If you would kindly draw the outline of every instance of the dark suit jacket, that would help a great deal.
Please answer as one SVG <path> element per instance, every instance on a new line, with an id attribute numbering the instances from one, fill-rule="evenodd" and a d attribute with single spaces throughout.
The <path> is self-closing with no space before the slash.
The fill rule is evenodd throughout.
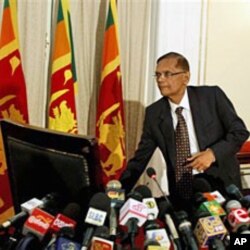
<path id="1" fill-rule="evenodd" d="M 208 148 L 212 149 L 216 157 L 216 161 L 211 167 L 206 170 L 206 174 L 211 177 L 216 181 L 221 181 L 225 187 L 232 183 L 241 188 L 241 184 L 239 166 L 236 155 L 244 141 L 249 137 L 249 133 L 246 128 L 243 122 L 237 115 L 231 102 L 220 88 L 216 86 L 199 86 L 201 87 L 188 86 L 187 90 L 196 134 L 200 150 L 202 151 Z M 159 147 L 167 164 L 167 169 L 170 194 L 175 185 L 175 171 L 176 159 L 174 131 L 169 101 L 164 97 L 146 108 L 145 117 L 141 139 L 134 156 L 128 163 L 126 169 L 121 176 L 120 180 L 126 191 L 130 191 L 133 187 L 138 179 L 145 169 L 156 147 Z"/>

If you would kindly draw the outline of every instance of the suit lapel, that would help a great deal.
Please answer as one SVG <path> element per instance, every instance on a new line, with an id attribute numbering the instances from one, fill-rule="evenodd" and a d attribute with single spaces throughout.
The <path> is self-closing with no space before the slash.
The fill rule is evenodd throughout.
<path id="1" fill-rule="evenodd" d="M 199 146 L 200 150 L 204 150 L 206 147 L 207 143 L 207 138 L 205 132 L 204 134 L 205 123 L 203 115 L 206 115 L 206 110 L 203 110 L 203 107 L 197 98 L 197 97 L 192 89 L 188 87 L 188 94 L 190 106 L 192 114 L 193 121 L 197 139 Z"/>
<path id="2" fill-rule="evenodd" d="M 171 162 L 173 167 L 174 166 L 175 166 L 175 145 L 174 133 L 173 124 L 170 107 L 169 102 L 164 99 L 163 98 L 164 101 L 162 106 L 162 110 L 159 117 L 159 128 L 163 136 L 163 146 L 165 150 L 165 155 Z"/>

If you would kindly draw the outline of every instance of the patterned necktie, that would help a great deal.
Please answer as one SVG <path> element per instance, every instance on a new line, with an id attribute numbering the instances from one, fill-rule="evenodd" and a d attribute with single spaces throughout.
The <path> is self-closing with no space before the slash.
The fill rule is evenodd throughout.
<path id="1" fill-rule="evenodd" d="M 178 121 L 175 133 L 176 145 L 176 169 L 175 173 L 176 183 L 176 187 L 178 194 L 182 197 L 186 199 L 190 199 L 192 192 L 192 169 L 186 167 L 187 162 L 186 159 L 191 155 L 190 152 L 190 148 L 188 132 L 187 125 L 184 118 L 182 114 L 183 107 L 178 107 L 175 112 L 176 112 Z"/>

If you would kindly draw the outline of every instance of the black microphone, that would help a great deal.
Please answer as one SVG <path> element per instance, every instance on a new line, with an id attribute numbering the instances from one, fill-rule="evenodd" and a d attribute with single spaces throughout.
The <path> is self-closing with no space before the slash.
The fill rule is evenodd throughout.
<path id="1" fill-rule="evenodd" d="M 69 238 L 73 238 L 75 235 L 77 223 L 80 217 L 80 215 L 81 209 L 79 204 L 72 202 L 67 205 L 62 212 L 56 215 L 55 218 L 50 226 L 50 230 L 49 231 L 51 235 L 51 238 L 48 244 L 46 249 L 54 249 L 52 248 L 57 246 L 55 245 L 60 245 L 57 243 L 63 240 L 62 238 L 66 236 L 65 235 Z"/>
<path id="2" fill-rule="evenodd" d="M 235 184 L 232 184 L 227 187 L 226 188 L 228 194 L 231 198 L 236 199 L 242 204 L 242 206 L 248 210 L 249 210 L 250 206 L 250 195 L 244 196 L 243 195 L 240 190 Z"/>
<path id="3" fill-rule="evenodd" d="M 138 185 L 134 190 L 142 195 L 143 198 L 142 201 L 146 206 L 147 208 L 147 221 L 145 222 L 144 229 L 147 230 L 159 228 L 159 226 L 157 222 L 156 221 L 157 218 L 159 213 L 159 210 L 156 202 L 152 195 L 152 193 L 148 186 L 142 185 Z"/>
<path id="4" fill-rule="evenodd" d="M 249 214 L 250 214 L 250 209 L 249 211 L 250 207 L 250 195 L 247 195 L 243 197 L 243 199 L 242 197 L 240 201 L 243 207 L 247 209 Z"/>
<path id="5" fill-rule="evenodd" d="M 159 183 L 156 178 L 156 172 L 154 168 L 150 167 L 148 167 L 146 171 L 147 175 L 155 182 L 158 188 L 163 196 L 163 197 L 167 203 L 169 207 L 170 211 L 171 209 L 173 213 L 173 208 L 171 203 L 162 189 Z"/>
<path id="6" fill-rule="evenodd" d="M 235 199 L 240 200 L 244 197 L 240 190 L 239 189 L 235 184 L 230 184 L 230 185 L 226 187 L 226 190 L 228 194 L 230 197 Z"/>
<path id="7" fill-rule="evenodd" d="M 177 222 L 177 220 L 175 212 L 171 203 L 162 189 L 159 183 L 156 178 L 156 172 L 154 168 L 150 167 L 148 167 L 146 171 L 147 175 L 155 182 L 161 193 L 163 195 L 164 201 L 159 204 L 160 215 L 159 216 L 160 218 L 164 216 L 166 224 L 171 234 L 171 236 L 178 250 L 180 250 L 182 249 L 181 244 L 179 237 L 179 235 L 176 228 Z"/>
<path id="8" fill-rule="evenodd" d="M 159 210 L 157 204 L 155 200 L 152 196 L 152 193 L 148 186 L 142 185 L 138 185 L 134 190 L 134 191 L 139 193 L 142 197 L 142 202 L 146 205 L 147 209 L 147 219 L 144 225 L 144 231 L 146 239 L 145 243 L 147 247 L 148 248 L 152 247 L 152 240 L 158 241 L 158 243 L 164 248 L 165 246 L 165 249 L 169 249 L 170 245 L 170 243 L 169 238 L 165 229 L 160 227 L 160 225 L 156 220 L 158 216 L 159 212 Z"/>
<path id="9" fill-rule="evenodd" d="M 143 198 L 143 196 L 147 187 L 143 186 L 131 191 L 127 196 L 127 200 L 123 205 L 120 210 L 119 217 L 119 221 L 120 225 L 128 226 L 127 227 L 128 235 L 121 241 L 124 242 L 128 240 L 131 246 L 131 248 L 134 248 L 135 241 L 135 235 L 136 235 L 138 231 L 138 227 L 142 226 L 146 221 L 147 219 L 147 206 L 142 202 Z"/>
<path id="10" fill-rule="evenodd" d="M 177 217 L 179 221 L 179 225 L 178 227 L 179 231 L 182 236 L 182 238 L 187 248 L 191 250 L 198 250 L 198 247 L 195 239 L 193 234 L 192 227 L 192 223 L 187 220 L 188 218 L 188 216 L 186 212 L 184 211 L 180 211 L 176 212 Z"/>
<path id="11" fill-rule="evenodd" d="M 94 195 L 91 199 L 89 203 L 89 209 L 86 216 L 85 221 L 86 222 L 88 226 L 85 232 L 83 237 L 82 246 L 81 250 L 87 250 L 90 244 L 92 236 L 93 236 L 95 228 L 99 226 L 103 226 L 105 222 L 105 220 L 110 211 L 110 205 L 111 201 L 109 197 L 105 194 L 100 192 Z"/>
<path id="12" fill-rule="evenodd" d="M 203 193 L 210 192 L 212 191 L 212 187 L 211 185 L 205 177 L 204 179 L 204 175 L 195 175 L 195 178 L 193 180 L 193 191 L 194 195 L 196 193 Z"/>

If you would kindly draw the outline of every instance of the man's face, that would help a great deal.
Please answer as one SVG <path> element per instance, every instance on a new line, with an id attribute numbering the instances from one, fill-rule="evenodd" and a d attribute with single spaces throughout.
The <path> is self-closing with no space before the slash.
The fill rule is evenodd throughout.
<path id="1" fill-rule="evenodd" d="M 181 100 L 184 94 L 187 85 L 189 81 L 190 76 L 189 72 L 185 72 L 184 70 L 179 67 L 176 67 L 177 61 L 175 58 L 167 58 L 169 59 L 164 59 L 159 62 L 156 67 L 155 76 L 156 74 L 156 80 L 160 91 L 162 95 L 167 97 L 173 102 L 178 104 Z"/>

